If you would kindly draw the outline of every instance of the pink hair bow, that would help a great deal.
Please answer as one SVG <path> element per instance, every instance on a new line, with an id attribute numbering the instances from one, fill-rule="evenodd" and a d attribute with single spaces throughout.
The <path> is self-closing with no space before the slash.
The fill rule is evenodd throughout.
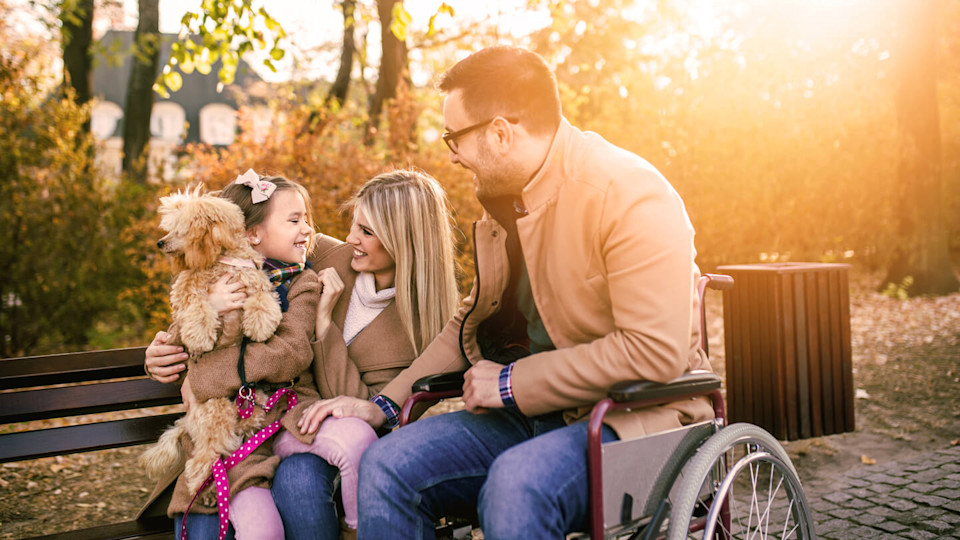
<path id="1" fill-rule="evenodd" d="M 265 180 L 261 180 L 259 175 L 250 168 L 246 172 L 236 178 L 235 183 L 247 186 L 251 188 L 251 194 L 252 202 L 255 204 L 268 200 L 275 190 L 277 186 L 272 182 Z"/>

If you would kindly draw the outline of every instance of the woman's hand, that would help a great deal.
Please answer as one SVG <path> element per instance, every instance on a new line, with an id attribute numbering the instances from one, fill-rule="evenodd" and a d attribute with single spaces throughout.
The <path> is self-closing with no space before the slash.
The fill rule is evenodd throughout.
<path id="1" fill-rule="evenodd" d="M 338 418 L 349 417 L 355 417 L 365 421 L 375 429 L 386 423 L 386 416 L 377 404 L 370 401 L 348 396 L 339 396 L 334 398 L 316 402 L 306 409 L 298 422 L 298 426 L 302 434 L 316 433 L 320 425 L 327 416 Z"/>
<path id="2" fill-rule="evenodd" d="M 220 316 L 227 312 L 242 308 L 246 295 L 243 284 L 238 281 L 229 282 L 234 277 L 229 274 L 225 274 L 212 285 L 208 292 L 208 301 L 216 313 Z"/>
<path id="3" fill-rule="evenodd" d="M 184 351 L 183 347 L 167 344 L 171 336 L 166 331 L 159 331 L 145 352 L 145 370 L 152 379 L 162 383 L 169 383 L 175 381 L 180 377 L 179 373 L 186 369 L 185 362 L 189 356 Z"/>
<path id="4" fill-rule="evenodd" d="M 327 329 L 332 321 L 332 312 L 340 296 L 344 289 L 344 285 L 342 280 L 337 272 L 334 268 L 326 268 L 318 272 L 318 276 L 321 286 L 320 298 L 317 307 L 316 335 L 318 339 L 325 334 Z"/>

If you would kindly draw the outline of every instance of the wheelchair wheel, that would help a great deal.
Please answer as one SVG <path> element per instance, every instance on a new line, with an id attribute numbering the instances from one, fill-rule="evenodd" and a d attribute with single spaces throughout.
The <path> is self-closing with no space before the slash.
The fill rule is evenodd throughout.
<path id="1" fill-rule="evenodd" d="M 682 478 L 677 479 L 681 485 L 671 510 L 666 540 L 691 539 L 769 538 L 788 539 L 813 539 L 815 535 L 813 520 L 797 474 L 788 456 L 776 439 L 763 429 L 750 424 L 733 424 L 707 440 L 692 459 Z"/>

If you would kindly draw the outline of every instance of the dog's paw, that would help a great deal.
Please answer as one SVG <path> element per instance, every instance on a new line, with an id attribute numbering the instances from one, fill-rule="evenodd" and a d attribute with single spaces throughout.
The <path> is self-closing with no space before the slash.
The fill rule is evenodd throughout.
<path id="1" fill-rule="evenodd" d="M 274 334 L 282 319 L 282 313 L 278 304 L 269 294 L 263 294 L 256 298 L 251 298 L 252 302 L 248 301 L 244 308 L 243 327 L 246 335 L 255 341 L 266 341 Z"/>

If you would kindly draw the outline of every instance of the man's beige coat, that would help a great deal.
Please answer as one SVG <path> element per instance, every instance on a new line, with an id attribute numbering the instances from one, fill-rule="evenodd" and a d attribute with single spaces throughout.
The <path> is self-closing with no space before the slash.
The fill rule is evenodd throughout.
<path id="1" fill-rule="evenodd" d="M 665 382 L 693 369 L 711 369 L 699 345 L 699 320 L 696 284 L 700 273 L 695 263 L 694 232 L 679 195 L 653 166 L 635 155 L 612 145 L 595 134 L 578 130 L 562 119 L 544 165 L 521 193 L 528 214 L 516 222 L 536 305 L 556 349 L 517 360 L 511 377 L 516 403 L 521 412 L 532 416 L 562 409 L 568 423 L 587 418 L 591 405 L 605 397 L 608 388 L 618 381 L 638 379 Z M 399 404 L 410 394 L 410 385 L 423 375 L 464 369 L 483 358 L 475 339 L 479 323 L 498 310 L 509 278 L 504 229 L 487 215 L 474 226 L 477 274 L 472 291 L 460 311 L 416 361 L 381 391 Z M 629 412 L 616 413 L 606 421 L 623 437 L 656 432 L 714 416 L 705 398 Z"/>

